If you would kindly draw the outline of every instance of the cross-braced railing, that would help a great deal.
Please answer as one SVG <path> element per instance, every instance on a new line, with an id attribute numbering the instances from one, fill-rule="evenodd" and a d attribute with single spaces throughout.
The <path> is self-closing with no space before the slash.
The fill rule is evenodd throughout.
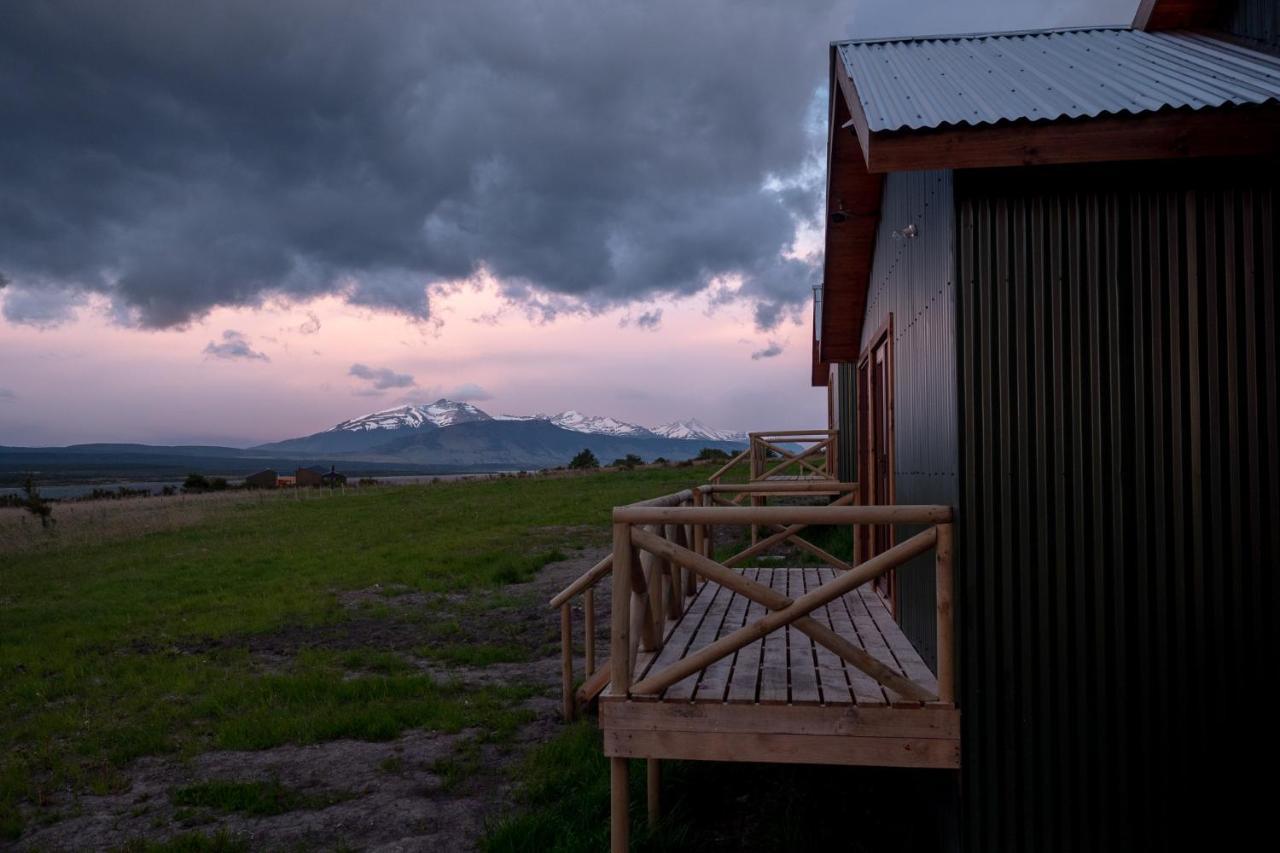
<path id="1" fill-rule="evenodd" d="M 614 509 L 612 569 L 613 575 L 610 674 L 610 695 L 631 698 L 657 697 L 670 686 L 759 639 L 790 624 L 906 701 L 954 704 L 954 673 L 952 607 L 952 509 L 944 506 L 799 506 L 753 507 L 705 506 L 633 506 Z M 915 682 L 811 617 L 811 613 L 930 550 L 935 552 L 938 638 L 937 693 Z M 708 528 L 720 524 L 766 526 L 778 531 L 774 536 L 794 537 L 797 526 L 823 525 L 898 524 L 928 525 L 924 530 L 859 565 L 837 564 L 841 571 L 833 580 L 794 599 L 743 576 L 726 563 L 745 560 L 748 549 L 721 563 L 713 559 Z M 767 615 L 659 669 L 648 671 L 640 681 L 632 682 L 638 650 L 661 648 L 663 619 L 661 611 L 644 603 L 664 600 L 653 592 L 656 565 L 666 565 L 686 571 L 686 584 L 698 577 L 721 585 L 767 608 Z"/>
<path id="2" fill-rule="evenodd" d="M 748 433 L 749 446 L 733 457 L 707 479 L 713 485 L 721 484 L 729 473 L 744 460 L 748 462 L 748 482 L 789 477 L 802 477 L 826 480 L 837 479 L 836 454 L 838 430 L 823 430 L 798 430 Z"/>
<path id="3" fill-rule="evenodd" d="M 835 454 L 837 430 L 793 430 L 791 431 L 755 432 L 750 434 L 750 480 L 758 481 L 791 475 L 821 479 L 833 479 L 837 478 Z"/>

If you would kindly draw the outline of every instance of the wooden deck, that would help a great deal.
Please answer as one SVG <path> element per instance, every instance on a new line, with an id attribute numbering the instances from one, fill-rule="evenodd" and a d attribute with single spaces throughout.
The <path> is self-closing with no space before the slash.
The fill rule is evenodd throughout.
<path id="1" fill-rule="evenodd" d="M 607 756 L 630 757 L 951 768 L 959 767 L 959 711 L 948 703 L 912 701 L 887 688 L 789 624 L 665 688 L 658 696 L 626 697 L 609 690 L 601 697 L 600 718 Z M 865 585 L 813 611 L 813 618 L 913 682 L 937 694 L 937 681 L 876 593 Z M 720 584 L 704 583 L 675 620 L 668 621 L 660 652 L 637 655 L 634 681 L 674 663 L 766 615 L 765 607 Z M 835 578 L 834 568 L 738 568 L 737 573 L 794 600 Z"/>

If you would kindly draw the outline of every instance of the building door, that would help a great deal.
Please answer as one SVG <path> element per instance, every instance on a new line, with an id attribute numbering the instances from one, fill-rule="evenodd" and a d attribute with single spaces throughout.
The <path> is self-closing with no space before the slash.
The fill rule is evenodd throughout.
<path id="1" fill-rule="evenodd" d="M 894 443 L 891 317 L 862 357 L 859 372 L 860 397 L 864 405 L 863 431 L 864 441 L 860 488 L 863 504 L 885 505 L 894 503 L 893 461 Z M 870 525 L 860 532 L 860 560 L 868 559 L 889 549 L 894 543 L 893 525 Z M 874 581 L 874 587 L 888 602 L 896 615 L 896 577 L 890 572 Z"/>

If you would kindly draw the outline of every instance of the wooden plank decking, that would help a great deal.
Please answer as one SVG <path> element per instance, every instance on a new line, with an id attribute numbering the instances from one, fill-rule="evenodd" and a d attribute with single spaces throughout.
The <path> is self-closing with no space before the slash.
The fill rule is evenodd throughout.
<path id="1" fill-rule="evenodd" d="M 601 699 L 600 721 L 605 737 L 605 753 L 610 756 L 932 767 L 959 767 L 959 711 L 949 704 L 912 702 L 881 685 L 792 626 L 784 627 L 668 687 L 659 697 L 621 697 L 607 691 Z M 813 612 L 813 618 L 934 694 L 938 683 L 877 594 L 866 585 Z M 668 622 L 665 642 L 659 654 L 639 654 L 635 670 L 637 681 L 763 616 L 763 607 L 717 584 L 703 584 L 676 621 Z M 825 568 L 746 568 L 739 572 L 793 599 L 833 579 L 836 570 Z"/>

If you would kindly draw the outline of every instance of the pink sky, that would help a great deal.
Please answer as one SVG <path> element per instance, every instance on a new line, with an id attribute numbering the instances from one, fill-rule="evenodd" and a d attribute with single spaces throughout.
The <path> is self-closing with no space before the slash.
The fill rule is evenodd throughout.
<path id="1" fill-rule="evenodd" d="M 143 331 L 114 324 L 104 302 L 87 302 L 71 321 L 46 329 L 0 321 L 0 445 L 55 445 L 93 441 L 246 445 L 316 432 L 349 417 L 406 402 L 427 402 L 442 396 L 466 397 L 489 413 L 526 414 L 576 409 L 648 425 L 692 417 L 719 428 L 807 428 L 825 424 L 825 392 L 809 387 L 809 316 L 803 312 L 766 334 L 754 329 L 748 303 L 715 304 L 706 293 L 681 300 L 664 300 L 596 313 L 571 309 L 546 322 L 503 300 L 493 282 L 464 284 L 432 295 L 433 319 L 426 324 L 348 304 L 335 295 L 304 303 L 269 303 L 257 308 L 217 309 L 185 330 Z M 348 375 L 356 363 L 413 377 L 413 385 L 377 391 L 371 382 Z M 205 351 L 210 344 L 223 344 L 226 331 L 239 332 L 248 350 L 266 357 L 220 358 Z M 660 309 L 657 328 L 643 328 L 635 319 Z M 773 344 L 782 347 L 779 355 L 752 359 Z"/>

